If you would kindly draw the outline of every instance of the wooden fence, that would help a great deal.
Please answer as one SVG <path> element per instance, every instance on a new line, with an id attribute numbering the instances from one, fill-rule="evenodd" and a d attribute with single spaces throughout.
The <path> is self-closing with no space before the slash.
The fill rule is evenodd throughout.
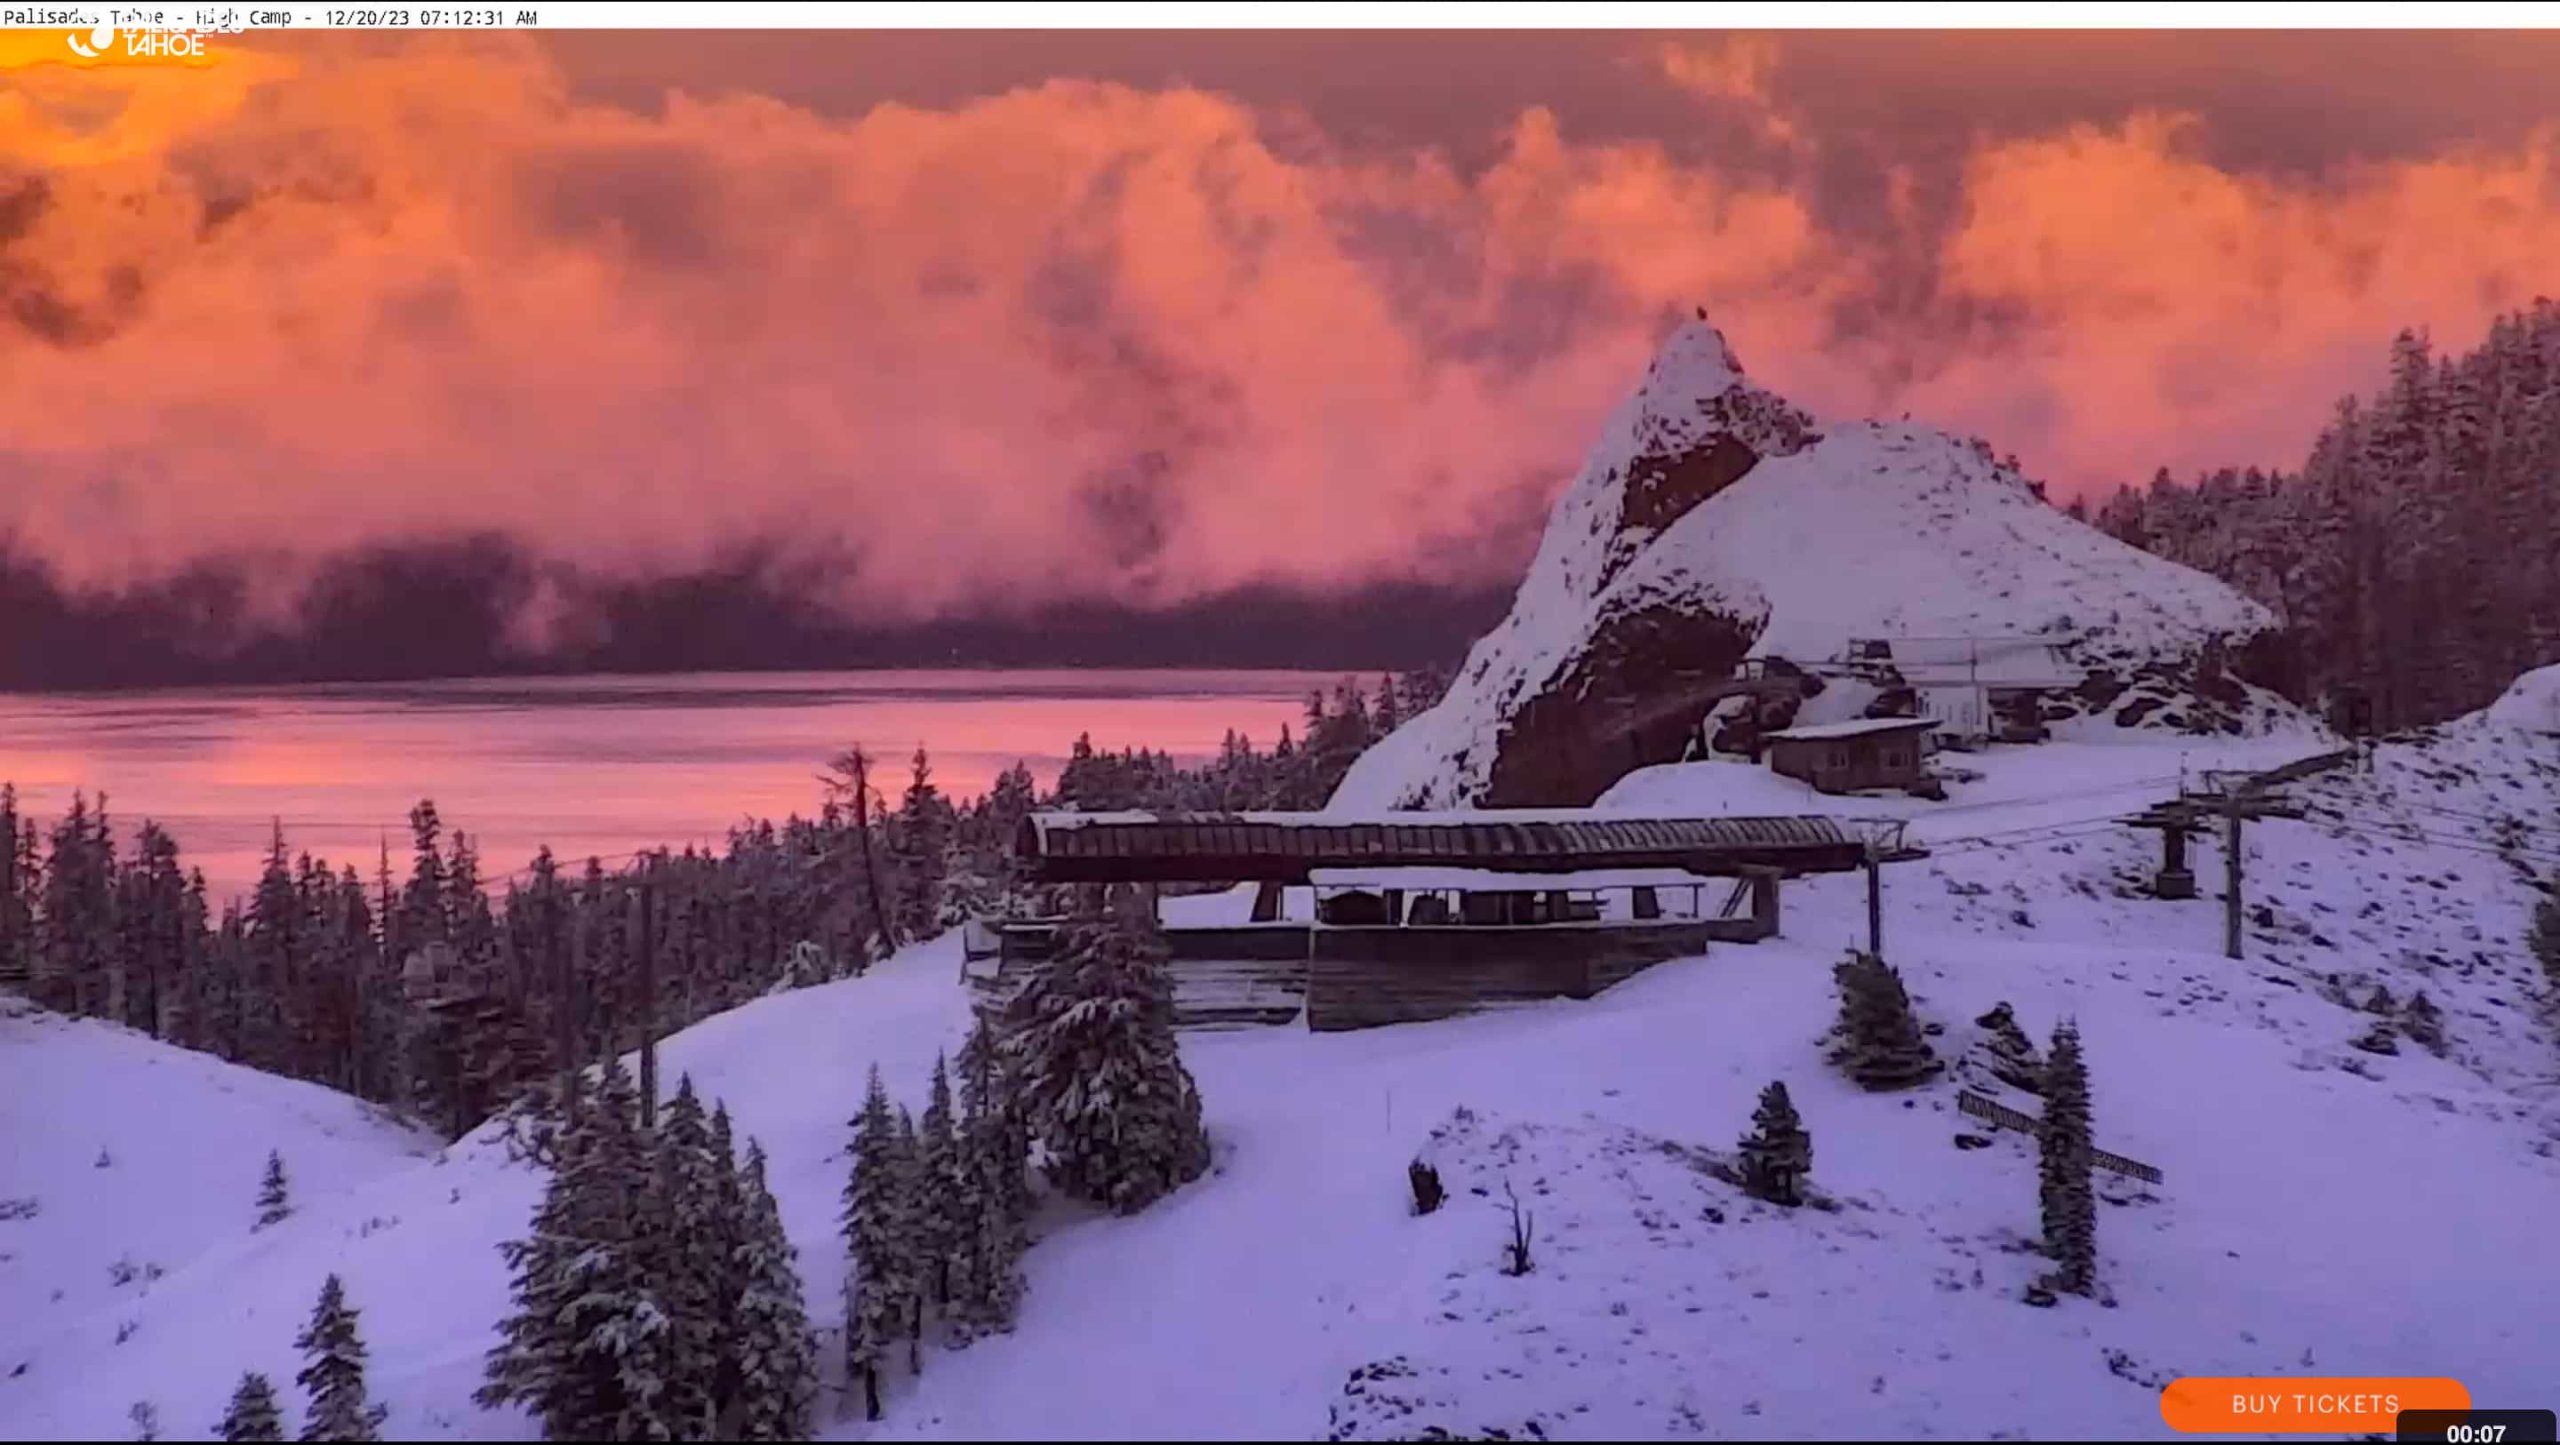
<path id="1" fill-rule="evenodd" d="M 2030 1134 L 2039 1133 L 2042 1124 L 2035 1117 L 1968 1090 L 1958 1092 L 1959 1111 L 1999 1126 Z M 2155 1167 L 2105 1150 L 2092 1148 L 2092 1161 L 2096 1166 L 2155 1185 L 2163 1182 L 2162 1172 Z"/>

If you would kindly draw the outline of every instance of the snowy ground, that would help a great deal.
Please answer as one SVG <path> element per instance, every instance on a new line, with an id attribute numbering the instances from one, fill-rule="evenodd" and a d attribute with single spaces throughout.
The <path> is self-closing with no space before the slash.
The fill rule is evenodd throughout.
<path id="1" fill-rule="evenodd" d="M 154 1311 L 159 1293 L 195 1270 L 218 1276 L 265 1257 L 274 1237 L 253 1231 L 260 1178 L 270 1148 L 286 1160 L 292 1202 L 307 1211 L 324 1211 L 356 1184 L 396 1171 L 431 1153 L 434 1143 L 342 1094 L 158 1044 L 121 1028 L 48 1014 L 0 996 L 0 1374 L 46 1348 L 66 1329 L 86 1321 L 109 1330 Z"/>
<path id="2" fill-rule="evenodd" d="M 1015 1335 L 930 1357 L 876 1429 L 833 1413 L 831 1436 L 1410 1438 L 1434 1427 L 1461 1435 L 1983 1437 L 2161 1436 L 2157 1385 L 2179 1374 L 2455 1375 L 2487 1403 L 2548 1401 L 2560 1298 L 2540 1285 L 2560 1189 L 2560 1054 L 2519 943 L 2533 872 L 2560 868 L 2560 739 L 2476 720 L 2296 791 L 2314 816 L 2251 826 L 2249 959 L 2222 959 L 2217 855 L 2199 854 L 2207 898 L 2170 904 L 2140 896 L 2157 841 L 2104 823 L 2175 789 L 2177 739 L 1988 751 L 1947 804 L 1912 804 L 1934 856 L 1888 871 L 1886 947 L 1952 1054 L 1990 1004 L 2006 999 L 2038 1038 L 2069 1013 L 2087 1036 L 2100 1144 L 2166 1171 L 2154 1190 L 2108 1182 L 2099 1226 L 2107 1300 L 2030 1309 L 2035 1161 L 2018 1135 L 1964 1150 L 1953 1080 L 1904 1095 L 1863 1095 L 1819 1061 L 1833 1002 L 1827 965 L 1865 926 L 1858 878 L 1790 886 L 1784 939 L 1662 966 L 1594 1001 L 1348 1035 L 1272 1030 L 1186 1036 L 1219 1149 L 1215 1174 L 1134 1220 L 1052 1210 L 1030 1259 L 1031 1293 Z M 196 1251 L 150 1289 L 0 1332 L 0 1435 L 121 1438 L 132 1400 L 154 1399 L 173 1434 L 209 1425 L 241 1368 L 291 1375 L 290 1339 L 326 1270 L 347 1274 L 401 1438 L 525 1438 L 532 1423 L 468 1403 L 505 1287 L 494 1244 L 522 1229 L 540 1180 L 487 1139 L 414 1163 L 385 1139 L 377 1176 L 254 1238 Z M 703 1023 L 665 1046 L 666 1081 L 687 1070 L 769 1148 L 816 1315 L 831 1322 L 842 1274 L 833 1230 L 846 1120 L 873 1060 L 911 1100 L 965 1021 L 955 942 L 938 941 L 859 979 L 765 1001 Z M 1839 1207 L 1782 1212 L 1745 1201 L 1711 1172 L 1771 1078 L 1787 1080 L 1814 1136 L 1814 1181 Z M 240 1138 L 121 1207 L 200 1199 L 240 1235 L 259 1131 L 230 1123 Z M 2439 1003 L 2453 1044 L 2380 1058 L 2351 1048 L 2372 983 Z M 1506 1184 L 1535 1212 L 1534 1272 L 1502 1274 Z M 1404 1163 L 1429 1150 L 1455 1196 L 1433 1217 L 1408 1216 Z M 1756 784 L 1694 769 L 1627 783 L 1698 800 Z M 2247 743 L 2267 756 L 2185 757 L 2188 766 L 2269 765 L 2319 744 Z M 43 1165 L 43 1190 L 90 1183 L 86 1156 Z M 278 1117 L 313 1090 L 275 1083 Z"/>

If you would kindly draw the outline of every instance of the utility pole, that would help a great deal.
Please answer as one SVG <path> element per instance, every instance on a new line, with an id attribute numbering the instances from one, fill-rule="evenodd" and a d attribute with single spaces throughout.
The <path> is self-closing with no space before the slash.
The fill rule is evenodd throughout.
<path id="1" fill-rule="evenodd" d="M 2243 957 L 2243 885 L 2242 798 L 2237 782 L 2226 783 L 2221 801 L 2224 815 L 2224 848 L 2226 867 L 2225 951 L 2227 959 L 2238 960 Z"/>
<path id="2" fill-rule="evenodd" d="M 654 929 L 654 883 L 648 880 L 646 859 L 642 862 L 644 880 L 639 889 L 639 931 L 641 1051 L 640 1114 L 643 1129 L 654 1128 L 658 1095 L 656 1059 L 657 1024 L 656 1009 L 656 955 Z"/>
<path id="3" fill-rule="evenodd" d="M 1864 862 L 1866 885 L 1868 936 L 1868 954 L 1880 963 L 1883 959 L 1882 942 L 1881 873 L 1882 851 L 1878 844 L 1871 840 L 1867 846 Z"/>

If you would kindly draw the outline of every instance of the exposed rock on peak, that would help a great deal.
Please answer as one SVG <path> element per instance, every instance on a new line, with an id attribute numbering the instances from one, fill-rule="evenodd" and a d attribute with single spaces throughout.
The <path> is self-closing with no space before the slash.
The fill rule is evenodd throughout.
<path id="1" fill-rule="evenodd" d="M 1855 638 L 2051 637 L 2070 662 L 2122 676 L 2195 680 L 2275 625 L 2272 614 L 2214 579 L 2123 545 L 2046 504 L 2039 491 L 1987 449 L 1920 426 L 1856 423 L 1817 431 L 1808 415 L 1748 380 L 1724 336 L 1702 318 L 1673 332 L 1561 497 L 1510 614 L 1475 647 L 1448 696 L 1358 761 L 1334 800 L 1343 807 L 1583 805 L 1635 767 L 1679 759 L 1708 710 L 1738 691 L 1746 660 L 1831 661 Z M 2153 706 L 2127 725 L 2228 726 L 2247 709 L 2210 698 L 2203 707 Z"/>

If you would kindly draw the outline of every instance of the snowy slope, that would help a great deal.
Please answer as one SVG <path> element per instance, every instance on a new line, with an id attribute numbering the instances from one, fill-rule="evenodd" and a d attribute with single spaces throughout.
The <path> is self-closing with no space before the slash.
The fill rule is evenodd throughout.
<path id="1" fill-rule="evenodd" d="M 1612 418 L 1557 507 L 1510 614 L 1476 646 L 1447 697 L 1358 760 L 1333 799 L 1338 807 L 1455 806 L 1482 798 L 1514 723 L 1545 692 L 1592 693 L 1594 670 L 1607 675 L 1611 631 L 1665 615 L 1723 618 L 1747 641 L 1740 655 L 1826 661 L 1855 637 L 2073 635 L 2072 660 L 2123 669 L 2193 658 L 2211 638 L 2241 640 L 2274 626 L 2269 612 L 2217 580 L 2119 543 L 2048 505 L 1986 449 L 1919 426 L 1857 423 L 1815 432 L 1744 376 L 1720 334 L 1702 320 L 1682 327 L 1666 344 L 1634 396 Z M 1666 521 L 1641 503 L 1664 474 L 1698 477 L 1695 502 Z M 1718 490 L 1713 457 L 1758 458 Z M 1669 660 L 1658 646 L 1623 649 L 1656 665 Z M 1680 639 L 1672 650 L 1698 652 L 1722 639 Z M 1620 689 L 1642 700 L 1644 678 Z"/>
<path id="2" fill-rule="evenodd" d="M 66 1019 L 0 996 L 0 1360 L 9 1364 L 83 1321 L 107 1329 L 150 1308 L 152 1297 L 200 1260 L 232 1262 L 256 1248 L 254 1201 L 268 1150 L 282 1152 L 296 1206 L 317 1211 L 358 1183 L 409 1164 L 432 1148 L 432 1141 L 331 1090 L 242 1068 L 103 1023 Z"/>
<path id="3" fill-rule="evenodd" d="M 2108 1303 L 2021 1304 L 2036 1223 L 2032 1150 L 2015 1135 L 1961 1150 L 1952 1081 L 1904 1095 L 1863 1095 L 1819 1062 L 1833 1006 L 1827 964 L 1864 929 L 1861 881 L 1843 876 L 1789 887 L 1783 939 L 1662 966 L 1594 1001 L 1348 1035 L 1258 1031 L 1186 1036 L 1219 1154 L 1212 1176 L 1133 1220 L 1052 1209 L 1029 1261 L 1031 1298 L 1015 1335 L 929 1356 L 921 1381 L 898 1381 L 879 1428 L 834 1414 L 831 1437 L 1411 1438 L 1432 1427 L 1463 1434 L 1941 1437 L 2162 1436 L 2156 1385 L 2177 1374 L 2454 1374 L 2485 1401 L 2548 1398 L 2560 1302 L 2522 1262 L 2545 1258 L 2560 1179 L 2554 1039 L 2518 941 L 2540 859 L 2560 867 L 2560 745 L 2490 714 L 2377 750 L 2372 770 L 2296 786 L 2312 817 L 2252 825 L 2250 959 L 2223 960 L 2211 850 L 2205 899 L 2164 904 L 2139 893 L 2156 843 L 2109 820 L 2173 789 L 2181 767 L 2264 766 L 2319 748 L 2317 737 L 2193 742 L 2152 734 L 1980 755 L 1982 777 L 1915 824 L 1934 856 L 1888 871 L 1886 945 L 1950 1053 L 2000 999 L 2039 1037 L 2073 1014 L 2089 1041 L 2099 1143 L 2166 1171 L 2156 1191 L 2109 1184 L 2099 1227 Z M 495 1243 L 522 1230 L 540 1179 L 478 1139 L 177 1269 L 129 1307 L 15 1338 L 0 1365 L 0 1435 L 120 1438 L 131 1400 L 153 1398 L 174 1431 L 210 1421 L 240 1368 L 291 1374 L 290 1338 L 326 1270 L 347 1274 L 399 1437 L 525 1438 L 531 1422 L 468 1403 L 505 1287 Z M 670 1040 L 665 1077 L 687 1070 L 768 1145 L 816 1315 L 832 1323 L 842 1276 L 834 1225 L 846 1119 L 874 1059 L 910 1102 L 965 1021 L 952 942 L 915 948 L 864 978 L 761 1001 Z M 1712 1172 L 1770 1078 L 1787 1079 L 1814 1135 L 1814 1180 L 1840 1207 L 1784 1214 L 1743 1201 Z M 2453 1036 L 2446 1055 L 2355 1051 L 2373 983 L 2435 999 Z M 1535 1211 L 1537 1269 L 1524 1279 L 1499 1272 L 1506 1183 Z M 1403 1164 L 1422 1150 L 1435 1154 L 1456 1198 L 1436 1216 L 1408 1217 Z M 1626 785 L 1673 796 L 1742 786 L 1736 773 L 1679 768 Z"/>

